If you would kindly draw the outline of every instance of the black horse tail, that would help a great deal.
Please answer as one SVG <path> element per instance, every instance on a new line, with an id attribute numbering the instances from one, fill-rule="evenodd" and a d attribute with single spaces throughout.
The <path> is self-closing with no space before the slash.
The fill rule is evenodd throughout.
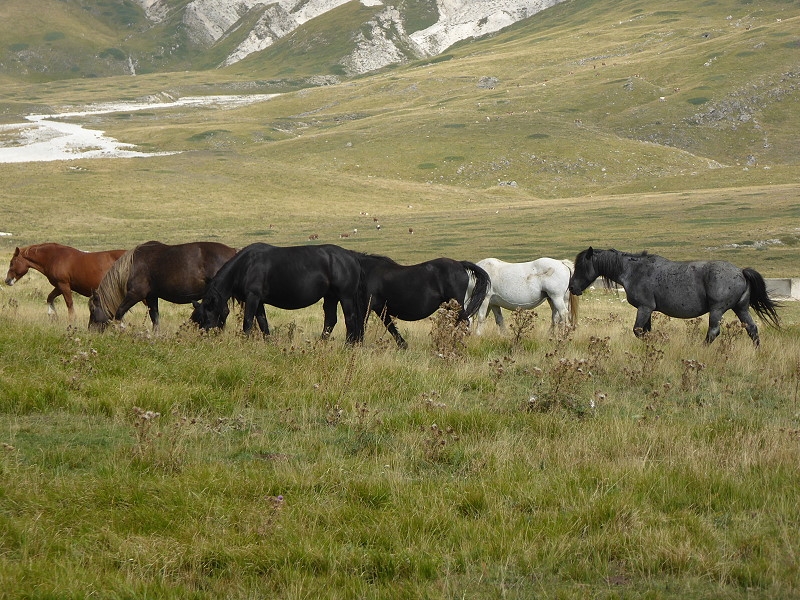
<path id="1" fill-rule="evenodd" d="M 771 299 L 768 294 L 765 281 L 761 274 L 751 268 L 746 268 L 742 271 L 750 289 L 750 307 L 768 324 L 776 328 L 780 328 L 780 321 L 776 309 L 781 306 Z"/>
<path id="2" fill-rule="evenodd" d="M 466 318 L 470 318 L 477 312 L 484 300 L 490 288 L 490 279 L 488 273 L 483 269 L 474 263 L 467 261 L 461 261 L 462 266 L 468 271 L 475 280 L 475 284 L 471 294 L 464 308 L 464 313 Z"/>
<path id="3" fill-rule="evenodd" d="M 355 301 L 357 328 L 354 337 L 356 343 L 362 343 L 365 337 L 367 324 L 369 319 L 371 307 L 371 298 L 369 293 L 367 272 L 364 268 L 362 261 L 357 260 L 358 266 L 358 278 L 357 291 Z"/>

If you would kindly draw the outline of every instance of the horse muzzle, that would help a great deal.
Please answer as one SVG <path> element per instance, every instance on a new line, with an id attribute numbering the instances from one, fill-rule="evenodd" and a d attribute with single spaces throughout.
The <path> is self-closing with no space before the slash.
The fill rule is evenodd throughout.
<path id="1" fill-rule="evenodd" d="M 12 277 L 7 277 L 5 280 L 6 285 L 11 286 L 13 286 L 17 279 Z"/>
<path id="2" fill-rule="evenodd" d="M 583 292 L 584 291 L 577 286 L 570 285 L 568 288 L 569 292 L 574 296 L 581 296 Z"/>

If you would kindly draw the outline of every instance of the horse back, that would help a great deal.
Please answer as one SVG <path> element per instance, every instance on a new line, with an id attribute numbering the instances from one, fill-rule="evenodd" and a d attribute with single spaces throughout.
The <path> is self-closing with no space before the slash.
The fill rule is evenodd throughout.
<path id="1" fill-rule="evenodd" d="M 126 250 L 120 250 L 85 252 L 72 247 L 56 243 L 45 243 L 20 249 L 20 254 L 36 262 L 32 265 L 43 273 L 54 286 L 68 285 L 72 291 L 85 296 L 90 296 L 93 290 L 97 289 L 105 274 L 118 258 L 124 254 Z"/>
<path id="2" fill-rule="evenodd" d="M 235 255 L 235 249 L 216 242 L 196 242 L 174 245 L 151 241 L 140 245 L 135 250 L 134 259 L 128 279 L 128 288 L 134 294 L 143 298 L 153 295 L 174 303 L 187 303 L 201 298 L 208 284 L 227 261 Z"/>
<path id="3" fill-rule="evenodd" d="M 126 251 L 121 249 L 107 251 L 93 252 L 84 252 L 76 251 L 69 263 L 69 282 L 72 290 L 86 296 L 90 296 L 93 290 L 97 289 L 105 274 L 111 267 Z"/>

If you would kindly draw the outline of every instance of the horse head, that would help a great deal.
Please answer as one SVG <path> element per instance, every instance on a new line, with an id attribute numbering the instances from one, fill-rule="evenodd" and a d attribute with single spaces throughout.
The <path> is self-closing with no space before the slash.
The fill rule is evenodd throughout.
<path id="1" fill-rule="evenodd" d="M 594 260 L 594 249 L 590 246 L 589 248 L 579 253 L 574 262 L 574 270 L 570 278 L 568 286 L 569 292 L 575 296 L 580 296 L 584 290 L 596 280 L 599 275 Z"/>
<path id="2" fill-rule="evenodd" d="M 97 290 L 94 290 L 89 300 L 89 312 L 90 314 L 88 327 L 92 331 L 96 331 L 101 332 L 105 330 L 111 318 L 107 311 L 104 307 L 99 294 Z"/>
<path id="3" fill-rule="evenodd" d="M 17 247 L 11 260 L 7 274 L 5 279 L 5 283 L 10 286 L 14 284 L 19 279 L 25 275 L 28 271 L 30 266 L 28 262 L 22 257 L 19 246 Z"/>
<path id="4" fill-rule="evenodd" d="M 201 329 L 205 331 L 215 328 L 223 329 L 230 310 L 226 302 L 222 302 L 214 296 L 206 297 L 202 302 L 193 301 L 193 311 L 190 318 Z"/>

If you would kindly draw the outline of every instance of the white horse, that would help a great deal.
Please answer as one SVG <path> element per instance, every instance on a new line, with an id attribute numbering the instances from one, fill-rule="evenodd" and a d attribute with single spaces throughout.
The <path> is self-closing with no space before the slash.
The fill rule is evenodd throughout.
<path id="1" fill-rule="evenodd" d="M 545 257 L 533 261 L 521 263 L 510 263 L 494 258 L 481 259 L 477 264 L 488 273 L 491 281 L 490 289 L 477 314 L 477 328 L 476 333 L 480 334 L 489 310 L 493 313 L 498 326 L 503 330 L 504 324 L 501 308 L 512 309 L 533 309 L 546 299 L 551 307 L 552 317 L 552 328 L 574 324 L 577 318 L 578 298 L 569 292 L 568 285 L 575 265 L 569 260 L 561 260 Z"/>

